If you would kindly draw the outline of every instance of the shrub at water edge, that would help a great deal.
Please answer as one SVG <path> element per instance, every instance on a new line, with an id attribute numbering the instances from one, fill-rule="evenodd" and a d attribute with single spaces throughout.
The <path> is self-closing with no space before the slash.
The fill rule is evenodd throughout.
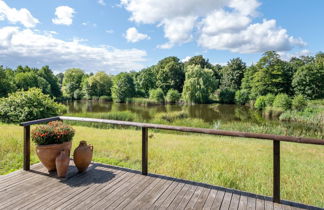
<path id="1" fill-rule="evenodd" d="M 270 93 L 266 95 L 265 98 L 265 102 L 267 107 L 269 107 L 273 106 L 274 98 L 275 100 L 275 95 L 274 95 Z"/>
<path id="2" fill-rule="evenodd" d="M 261 110 L 265 109 L 266 105 L 266 96 L 259 96 L 256 100 L 255 104 L 254 105 L 255 108 L 259 110 Z"/>
<path id="3" fill-rule="evenodd" d="M 292 109 L 295 110 L 300 111 L 304 110 L 307 106 L 307 101 L 304 96 L 300 95 L 298 95 L 294 97 L 292 101 Z"/>
<path id="4" fill-rule="evenodd" d="M 235 92 L 235 103 L 239 105 L 243 105 L 247 103 L 249 99 L 249 95 L 248 91 L 244 90 L 239 90 Z"/>
<path id="5" fill-rule="evenodd" d="M 6 98 L 0 99 L 0 120 L 7 123 L 16 123 L 43 118 L 51 117 L 52 116 L 56 116 L 66 112 L 66 108 L 64 105 L 56 103 L 52 98 L 48 95 L 43 94 L 41 90 L 36 88 L 32 88 L 27 91 L 19 91 L 11 94 Z"/>
<path id="6" fill-rule="evenodd" d="M 175 103 L 179 102 L 179 101 L 181 97 L 181 95 L 177 90 L 171 89 L 167 92 L 166 99 L 166 101 L 169 103 Z"/>
<path id="7" fill-rule="evenodd" d="M 273 103 L 273 107 L 278 108 L 280 108 L 284 110 L 285 111 L 290 109 L 291 107 L 291 100 L 287 94 L 278 94 L 275 98 L 275 99 Z"/>
<path id="8" fill-rule="evenodd" d="M 149 98 L 152 100 L 156 101 L 160 103 L 164 103 L 164 94 L 162 89 L 161 88 L 157 88 L 157 89 L 150 90 L 149 94 L 150 96 Z"/>

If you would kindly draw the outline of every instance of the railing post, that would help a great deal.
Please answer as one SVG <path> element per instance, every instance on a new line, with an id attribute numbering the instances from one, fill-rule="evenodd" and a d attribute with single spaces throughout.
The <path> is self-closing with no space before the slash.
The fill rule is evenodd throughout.
<path id="1" fill-rule="evenodd" d="M 274 139 L 273 144 L 273 202 L 280 203 L 280 141 L 275 141 Z"/>
<path id="2" fill-rule="evenodd" d="M 148 128 L 144 127 L 142 127 L 142 175 L 147 175 L 148 173 Z"/>
<path id="3" fill-rule="evenodd" d="M 29 126 L 24 126 L 24 147 L 23 152 L 24 156 L 23 169 L 27 171 L 30 170 L 30 126 L 28 125 Z"/>

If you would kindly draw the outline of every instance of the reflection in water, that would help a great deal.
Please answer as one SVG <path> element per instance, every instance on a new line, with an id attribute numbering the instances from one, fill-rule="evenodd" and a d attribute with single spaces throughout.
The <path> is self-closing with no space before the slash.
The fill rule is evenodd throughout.
<path id="1" fill-rule="evenodd" d="M 83 100 L 81 101 L 73 101 L 65 102 L 68 108 L 68 113 L 93 112 L 106 112 L 129 111 L 138 115 L 142 120 L 147 121 L 151 120 L 157 113 L 166 112 L 184 111 L 188 114 L 190 118 L 198 118 L 214 126 L 215 128 L 225 124 L 239 122 L 246 122 L 266 127 L 270 133 L 275 132 L 271 128 L 276 127 L 288 131 L 288 136 L 290 130 L 296 134 L 296 131 L 302 136 L 308 133 L 322 133 L 324 129 L 308 125 L 297 123 L 285 122 L 281 122 L 277 119 L 266 119 L 260 112 L 245 106 L 221 104 L 207 104 L 185 105 L 167 105 L 149 106 L 149 107 L 132 104 L 128 104 L 105 102 Z"/>

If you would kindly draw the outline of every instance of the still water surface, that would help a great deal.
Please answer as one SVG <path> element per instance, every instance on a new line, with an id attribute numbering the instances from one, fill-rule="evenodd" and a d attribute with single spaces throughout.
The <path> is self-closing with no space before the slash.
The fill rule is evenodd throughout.
<path id="1" fill-rule="evenodd" d="M 136 114 L 145 121 L 149 121 L 154 118 L 155 115 L 162 112 L 169 112 L 182 111 L 187 113 L 190 118 L 198 118 L 209 124 L 214 128 L 218 128 L 217 124 L 225 126 L 219 128 L 234 129 L 248 131 L 243 129 L 254 127 L 252 126 L 258 127 L 262 126 L 264 130 L 252 130 L 252 132 L 263 132 L 277 134 L 284 134 L 298 136 L 302 136 L 319 137 L 323 135 L 323 129 L 315 126 L 292 122 L 282 122 L 277 119 L 269 119 L 264 117 L 261 112 L 258 111 L 245 106 L 222 104 L 210 104 L 184 105 L 165 105 L 149 106 L 147 107 L 134 104 L 129 104 L 106 102 L 81 100 L 83 101 L 73 101 L 65 102 L 68 108 L 68 113 L 100 112 L 129 111 Z M 240 127 L 240 124 L 245 124 L 245 127 Z M 227 124 L 230 127 L 226 127 Z"/>

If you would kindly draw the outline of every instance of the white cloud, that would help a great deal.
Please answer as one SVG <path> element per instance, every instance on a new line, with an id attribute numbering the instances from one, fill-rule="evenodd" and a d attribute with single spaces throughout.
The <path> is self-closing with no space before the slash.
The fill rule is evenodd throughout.
<path id="1" fill-rule="evenodd" d="M 104 0 L 98 0 L 98 3 L 103 6 L 107 5 L 106 4 Z"/>
<path id="2" fill-rule="evenodd" d="M 111 29 L 104 31 L 109 34 L 113 34 L 114 32 L 114 30 Z"/>
<path id="3" fill-rule="evenodd" d="M 202 33 L 197 42 L 202 46 L 208 49 L 228 50 L 233 52 L 242 53 L 249 53 L 264 52 L 269 50 L 282 51 L 287 51 L 291 50 L 294 46 L 304 46 L 305 44 L 301 39 L 297 39 L 293 37 L 288 35 L 286 30 L 276 27 L 276 20 L 265 20 L 261 23 L 251 24 L 247 28 L 239 29 L 234 32 L 221 31 L 215 34 Z"/>
<path id="4" fill-rule="evenodd" d="M 285 52 L 278 52 L 279 56 L 280 54 L 281 59 L 288 61 L 293 57 L 309 56 L 311 56 L 312 55 L 311 51 L 307 50 L 308 49 L 304 49 L 296 52 L 291 53 Z"/>
<path id="5" fill-rule="evenodd" d="M 65 41 L 55 38 L 51 34 L 45 33 L 35 32 L 35 30 L 25 29 L 21 29 L 18 27 L 4 27 L 0 29 L 0 63 L 5 65 L 14 67 L 22 64 L 37 67 L 48 65 L 53 69 L 61 71 L 68 68 L 77 67 L 81 68 L 87 71 L 92 71 L 104 70 L 109 73 L 117 73 L 123 71 L 137 70 L 143 67 L 142 62 L 145 62 L 146 52 L 138 49 L 119 49 L 109 46 L 92 47 L 83 43 L 84 40 L 76 39 L 72 41 Z"/>
<path id="6" fill-rule="evenodd" d="M 128 28 L 125 35 L 124 35 L 128 42 L 130 42 L 134 43 L 142 40 L 149 39 L 151 38 L 146 34 L 140 33 L 139 33 L 135 27 L 130 27 L 132 28 Z"/>
<path id="7" fill-rule="evenodd" d="M 287 51 L 299 46 L 303 46 L 305 44 L 301 39 L 288 35 L 288 31 L 276 25 L 276 20 L 266 20 L 257 23 L 255 18 L 259 15 L 257 10 L 261 3 L 257 0 L 206 0 L 202 1 L 196 0 L 178 0 L 175 5 L 174 0 L 121 0 L 121 4 L 131 13 L 130 20 L 137 23 L 150 24 L 155 24 L 158 26 L 163 26 L 164 31 L 164 35 L 168 42 L 158 46 L 161 48 L 170 48 L 177 44 L 182 44 L 194 40 L 201 46 L 206 49 L 227 50 L 234 52 L 245 53 L 250 53 L 263 52 L 267 50 Z"/>
<path id="8" fill-rule="evenodd" d="M 73 14 L 75 13 L 74 9 L 68 6 L 60 6 L 56 8 L 55 13 L 56 17 L 52 19 L 52 22 L 55 24 L 67 25 L 71 25 L 73 21 Z"/>
<path id="9" fill-rule="evenodd" d="M 190 60 L 191 56 L 187 56 L 180 61 L 182 62 L 186 62 Z"/>
<path id="10" fill-rule="evenodd" d="M 194 26 L 196 18 L 194 17 L 178 17 L 171 20 L 167 19 L 163 21 L 165 36 L 169 41 L 163 45 L 157 46 L 164 49 L 172 48 L 175 44 L 181 44 L 186 43 L 192 40 L 192 30 Z"/>
<path id="11" fill-rule="evenodd" d="M 39 20 L 33 17 L 29 11 L 30 10 L 28 10 L 24 8 L 18 10 L 14 8 L 10 8 L 4 1 L 0 0 L 0 21 L 7 20 L 11 23 L 15 24 L 18 23 L 22 24 L 23 25 L 28 28 L 35 27 L 38 22 L 39 24 Z"/>

